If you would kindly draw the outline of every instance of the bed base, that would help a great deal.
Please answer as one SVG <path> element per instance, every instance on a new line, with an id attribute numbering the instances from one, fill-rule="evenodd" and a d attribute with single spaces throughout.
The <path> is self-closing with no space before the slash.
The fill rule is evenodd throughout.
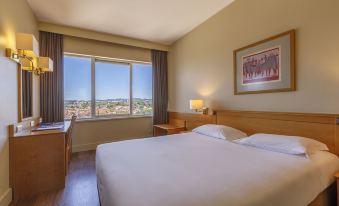
<path id="1" fill-rule="evenodd" d="M 325 190 L 316 197 L 316 199 L 311 202 L 308 206 L 336 206 L 337 204 L 337 193 L 336 182 L 335 182 L 332 184 Z"/>
<path id="2" fill-rule="evenodd" d="M 335 182 L 332 184 L 315 198 L 308 206 L 336 206 L 337 200 L 337 193 L 336 182 Z M 99 205 L 102 206 L 101 201 L 98 187 L 97 187 L 99 199 Z"/>

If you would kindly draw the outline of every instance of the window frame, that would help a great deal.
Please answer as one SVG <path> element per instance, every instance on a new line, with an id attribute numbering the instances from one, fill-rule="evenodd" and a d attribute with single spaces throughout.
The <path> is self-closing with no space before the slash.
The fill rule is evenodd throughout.
<path id="1" fill-rule="evenodd" d="M 152 65 L 152 63 L 150 62 L 131 60 L 118 59 L 106 57 L 102 57 L 89 55 L 76 54 L 72 53 L 64 52 L 64 57 L 66 56 L 87 58 L 91 58 L 91 117 L 79 118 L 79 121 L 93 120 L 108 119 L 114 119 L 146 117 L 153 117 L 153 114 L 148 115 L 142 114 L 144 115 L 139 115 L 133 114 L 133 64 L 139 64 Z M 129 114 L 119 114 L 99 115 L 96 114 L 96 84 L 95 77 L 96 79 L 95 73 L 96 71 L 95 66 L 96 62 L 112 63 L 119 64 L 125 64 L 129 65 Z M 153 80 L 152 83 L 152 103 L 154 98 L 153 89 Z M 152 112 L 153 110 L 153 102 L 152 104 Z M 64 118 L 68 121 L 69 119 Z M 152 72 L 153 74 L 153 67 Z"/>

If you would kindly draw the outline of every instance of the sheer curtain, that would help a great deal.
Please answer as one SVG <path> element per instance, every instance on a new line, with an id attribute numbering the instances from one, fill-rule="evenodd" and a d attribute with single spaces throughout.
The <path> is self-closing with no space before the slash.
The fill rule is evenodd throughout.
<path id="1" fill-rule="evenodd" d="M 47 72 L 41 75 L 40 76 L 40 114 L 44 122 L 57 122 L 64 121 L 64 101 L 63 68 L 63 35 L 48 32 L 40 31 L 39 41 L 40 51 L 40 56 L 44 56 L 49 57 L 53 60 L 54 66 L 53 64 L 54 69 L 53 72 Z"/>

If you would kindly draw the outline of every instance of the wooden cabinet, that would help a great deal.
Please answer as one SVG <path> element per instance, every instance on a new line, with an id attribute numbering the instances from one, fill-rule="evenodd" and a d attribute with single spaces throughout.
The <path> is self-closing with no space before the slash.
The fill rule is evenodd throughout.
<path id="1" fill-rule="evenodd" d="M 170 119 L 169 124 L 164 124 L 154 125 L 153 128 L 153 135 L 156 136 L 169 135 L 173 134 L 177 134 L 181 132 L 186 130 L 185 122 L 184 120 L 174 119 Z"/>
<path id="2" fill-rule="evenodd" d="M 182 134 L 187 133 L 191 133 L 193 131 L 189 130 L 187 130 L 179 132 Z"/>
<path id="3" fill-rule="evenodd" d="M 177 134 L 181 132 L 181 131 L 185 131 L 185 127 L 180 127 L 173 125 L 165 124 L 161 124 L 163 125 L 154 125 L 154 136 L 159 136 L 166 135 Z"/>
<path id="4" fill-rule="evenodd" d="M 65 186 L 66 164 L 66 133 L 69 127 L 69 122 L 64 122 L 63 129 L 48 130 L 33 132 L 30 127 L 20 130 L 23 125 L 10 125 L 10 132 L 9 144 L 10 154 L 10 185 L 13 190 L 13 196 L 14 200 L 21 199 L 26 199 L 44 192 L 61 189 Z"/>
<path id="5" fill-rule="evenodd" d="M 168 135 L 171 134 L 181 133 L 185 131 L 190 131 L 195 128 L 205 124 L 216 124 L 216 115 L 211 115 L 195 114 L 187 113 L 169 112 L 169 124 L 155 125 L 154 124 L 153 131 L 154 136 Z"/>

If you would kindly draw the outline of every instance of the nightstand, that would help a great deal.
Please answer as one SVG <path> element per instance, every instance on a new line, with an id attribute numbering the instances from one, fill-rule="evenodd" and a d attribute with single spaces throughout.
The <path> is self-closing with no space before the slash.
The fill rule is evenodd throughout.
<path id="1" fill-rule="evenodd" d="M 182 131 L 179 133 L 191 133 L 193 131 L 189 130 L 184 130 L 186 131 Z"/>
<path id="2" fill-rule="evenodd" d="M 154 125 L 153 128 L 153 135 L 156 136 L 169 135 L 173 134 L 177 134 L 181 132 L 186 130 L 186 122 L 185 120 L 173 119 L 169 119 L 169 124 L 162 124 Z"/>
<path id="3" fill-rule="evenodd" d="M 337 187 L 337 206 L 339 206 L 339 173 L 338 171 L 335 175 Z"/>
<path id="4" fill-rule="evenodd" d="M 154 125 L 153 128 L 154 136 L 159 136 L 166 135 L 177 134 L 181 132 L 186 130 L 185 126 L 180 126 L 168 124 L 162 124 L 158 125 Z"/>

